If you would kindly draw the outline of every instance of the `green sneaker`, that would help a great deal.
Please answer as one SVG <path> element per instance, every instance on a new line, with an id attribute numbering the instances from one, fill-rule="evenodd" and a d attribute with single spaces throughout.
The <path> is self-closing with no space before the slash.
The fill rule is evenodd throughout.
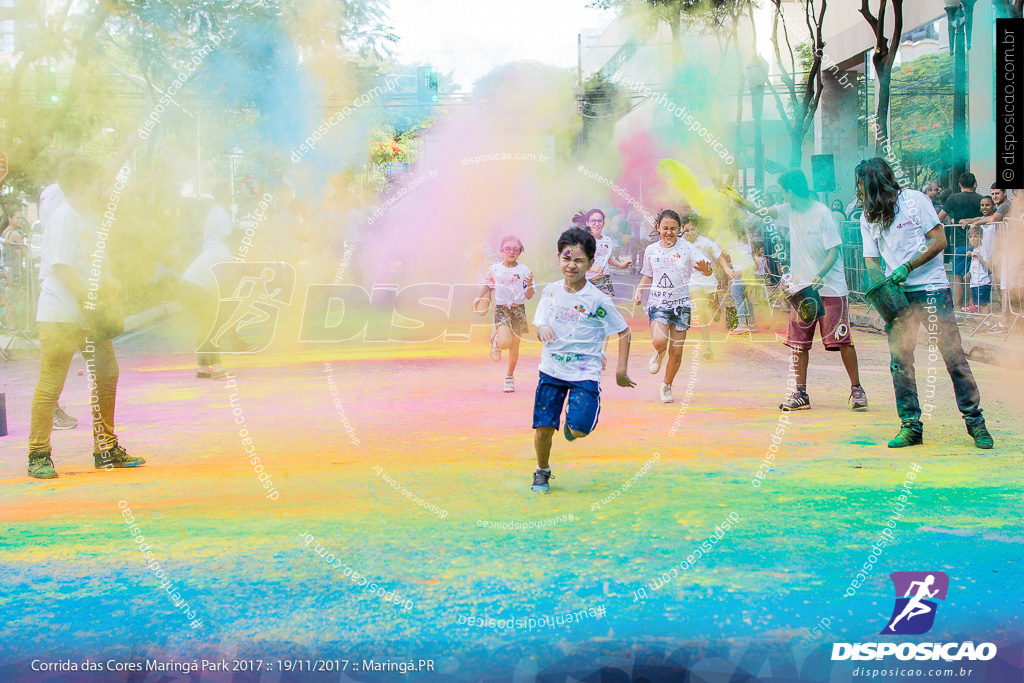
<path id="1" fill-rule="evenodd" d="M 96 469 L 128 468 L 145 464 L 145 458 L 129 455 L 119 444 L 115 443 L 114 447 L 107 451 L 99 453 L 94 452 L 94 464 Z"/>
<path id="2" fill-rule="evenodd" d="M 967 426 L 967 430 L 974 440 L 976 447 L 983 449 L 992 449 L 994 445 L 994 441 L 984 422 L 979 424 Z"/>
<path id="3" fill-rule="evenodd" d="M 27 474 L 31 477 L 39 479 L 50 479 L 57 478 L 58 474 L 54 468 L 51 457 L 51 451 L 47 450 L 41 450 L 30 453 Z"/>
<path id="4" fill-rule="evenodd" d="M 918 431 L 907 425 L 903 425 L 899 433 L 891 440 L 887 443 L 889 448 L 901 448 L 923 444 L 923 432 Z"/>

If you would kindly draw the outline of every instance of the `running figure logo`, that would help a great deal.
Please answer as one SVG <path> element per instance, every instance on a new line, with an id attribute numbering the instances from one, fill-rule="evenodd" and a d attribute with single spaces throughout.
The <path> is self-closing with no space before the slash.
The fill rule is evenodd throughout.
<path id="1" fill-rule="evenodd" d="M 206 341 L 221 353 L 253 353 L 267 348 L 273 340 L 280 309 L 291 304 L 296 277 L 294 269 L 289 263 L 241 263 L 226 262 L 213 265 L 211 269 L 217 281 L 220 297 L 217 318 Z M 243 342 L 239 351 L 239 334 L 250 327 L 249 336 L 256 335 L 260 340 L 251 344 Z"/>
<path id="2" fill-rule="evenodd" d="M 894 585 L 896 596 L 895 605 L 891 618 L 881 634 L 917 635 L 924 634 L 933 627 L 938 604 L 931 599 L 946 600 L 949 578 L 944 572 L 895 572 L 890 575 Z"/>

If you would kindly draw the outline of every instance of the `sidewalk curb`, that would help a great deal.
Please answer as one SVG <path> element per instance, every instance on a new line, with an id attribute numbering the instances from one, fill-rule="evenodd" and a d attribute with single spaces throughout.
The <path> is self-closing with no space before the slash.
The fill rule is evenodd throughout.
<path id="1" fill-rule="evenodd" d="M 962 335 L 962 343 L 963 349 L 969 360 L 996 366 L 1017 369 L 1024 369 L 1024 352 L 986 340 Z M 851 324 L 856 327 L 867 328 L 883 333 L 885 329 L 884 321 L 878 315 L 858 313 L 851 311 L 849 317 Z M 919 347 L 922 342 L 927 346 L 927 332 L 922 328 L 919 332 Z"/>

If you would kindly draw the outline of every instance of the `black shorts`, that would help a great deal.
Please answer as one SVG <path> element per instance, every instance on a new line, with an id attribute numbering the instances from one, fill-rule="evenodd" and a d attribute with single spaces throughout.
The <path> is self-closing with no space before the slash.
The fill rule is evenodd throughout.
<path id="1" fill-rule="evenodd" d="M 510 305 L 495 305 L 494 322 L 495 326 L 508 325 L 514 334 L 521 337 L 529 333 L 529 327 L 526 315 L 525 306 L 522 304 L 514 304 Z"/>

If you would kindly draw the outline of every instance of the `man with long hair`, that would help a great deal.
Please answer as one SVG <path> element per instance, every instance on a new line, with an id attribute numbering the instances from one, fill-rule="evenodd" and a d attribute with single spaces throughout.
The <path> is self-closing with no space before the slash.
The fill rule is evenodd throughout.
<path id="1" fill-rule="evenodd" d="M 923 426 L 914 369 L 914 358 L 919 326 L 924 321 L 929 337 L 929 362 L 937 361 L 936 352 L 940 353 L 952 381 L 957 403 L 976 447 L 990 449 L 994 442 L 986 427 L 980 406 L 980 393 L 964 353 L 954 314 L 953 299 L 941 256 L 946 246 L 945 232 L 927 196 L 915 190 L 901 188 L 887 162 L 881 156 L 860 162 L 855 171 L 857 191 L 865 206 L 861 221 L 864 255 L 870 280 L 877 282 L 886 277 L 901 287 L 910 305 L 887 330 L 891 357 L 891 367 L 898 412 L 902 423 L 901 432 L 887 444 L 891 449 L 923 444 Z M 885 274 L 879 269 L 879 256 L 885 260 Z"/>

